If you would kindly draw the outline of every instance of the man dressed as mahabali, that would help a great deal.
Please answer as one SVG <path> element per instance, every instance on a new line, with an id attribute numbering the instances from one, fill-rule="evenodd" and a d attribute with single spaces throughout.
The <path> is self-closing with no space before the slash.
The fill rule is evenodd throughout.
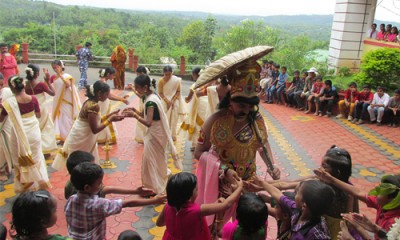
<path id="1" fill-rule="evenodd" d="M 218 106 L 219 110 L 208 118 L 202 127 L 195 152 L 195 158 L 199 160 L 199 163 L 196 174 L 198 178 L 198 197 L 195 201 L 200 204 L 216 202 L 219 197 L 225 197 L 232 192 L 232 183 L 234 178 L 241 178 L 245 181 L 251 181 L 256 175 L 256 154 L 258 151 L 266 164 L 267 162 L 268 172 L 274 179 L 279 179 L 281 171 L 272 164 L 274 163 L 270 146 L 268 142 L 267 127 L 261 115 L 258 111 L 259 100 L 258 95 L 261 89 L 259 84 L 261 68 L 254 57 L 247 59 L 238 67 L 233 66 L 231 70 L 226 73 L 231 85 L 231 90 Z M 216 215 L 215 223 L 224 223 L 231 219 L 235 212 L 236 206 L 232 206 L 223 216 Z M 208 225 L 212 224 L 214 220 L 214 215 L 207 218 Z M 264 55 L 273 49 L 271 48 Z"/>

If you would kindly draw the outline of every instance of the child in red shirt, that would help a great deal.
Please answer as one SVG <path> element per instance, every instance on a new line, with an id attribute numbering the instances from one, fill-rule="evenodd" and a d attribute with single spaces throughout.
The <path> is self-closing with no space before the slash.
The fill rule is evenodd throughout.
<path id="1" fill-rule="evenodd" d="M 348 121 L 352 121 L 353 119 L 353 113 L 355 105 L 355 102 L 357 98 L 359 93 L 357 90 L 357 85 L 355 82 L 351 82 L 348 86 L 350 87 L 346 90 L 344 99 L 338 102 L 339 111 L 340 113 L 335 117 L 338 118 L 345 118 L 346 114 L 347 111 L 348 113 Z"/>
<path id="2" fill-rule="evenodd" d="M 314 171 L 318 178 L 323 181 L 333 185 L 352 195 L 359 200 L 364 202 L 369 207 L 377 210 L 375 223 L 382 228 L 377 230 L 375 233 L 375 239 L 380 239 L 378 235 L 381 231 L 388 231 L 395 222 L 395 219 L 400 217 L 400 175 L 386 175 L 382 177 L 380 185 L 371 190 L 368 194 L 364 193 L 359 189 L 353 185 L 347 184 L 337 179 L 321 168 Z"/>
<path id="3" fill-rule="evenodd" d="M 372 101 L 374 96 L 369 85 L 365 85 L 364 84 L 362 92 L 361 90 L 356 98 L 354 112 L 354 116 L 352 123 L 354 123 L 358 125 L 363 123 L 363 119 L 364 119 L 367 112 L 368 107 Z"/>

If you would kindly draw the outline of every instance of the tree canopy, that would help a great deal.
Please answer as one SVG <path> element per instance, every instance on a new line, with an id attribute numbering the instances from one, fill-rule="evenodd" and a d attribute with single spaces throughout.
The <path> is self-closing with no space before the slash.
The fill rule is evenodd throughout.
<path id="1" fill-rule="evenodd" d="M 180 56 L 185 56 L 188 64 L 203 64 L 208 61 L 212 61 L 234 51 L 257 45 L 270 45 L 276 49 L 268 58 L 288 67 L 290 72 L 303 67 L 312 63 L 312 59 L 305 56 L 316 48 L 328 48 L 330 29 L 332 22 L 332 16 L 294 16 L 254 17 L 211 15 L 203 13 L 175 12 L 149 12 L 70 6 L 63 6 L 43 1 L 13 0 L 15 1 L 0 1 L 0 40 L 10 44 L 26 42 L 30 44 L 30 51 L 50 53 L 54 52 L 54 36 L 57 43 L 57 54 L 74 54 L 76 45 L 81 45 L 88 41 L 93 42 L 92 52 L 98 56 L 109 56 L 116 45 L 122 45 L 125 49 L 134 48 L 142 63 L 160 63 L 160 57 L 171 57 L 178 61 Z M 315 17 L 319 17 L 321 21 L 315 21 Z"/>

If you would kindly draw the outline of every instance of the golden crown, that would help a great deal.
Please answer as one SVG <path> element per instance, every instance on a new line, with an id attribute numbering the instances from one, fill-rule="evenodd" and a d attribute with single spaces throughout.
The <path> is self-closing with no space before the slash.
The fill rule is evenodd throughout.
<path id="1" fill-rule="evenodd" d="M 259 85 L 260 79 L 261 66 L 257 63 L 255 59 L 250 59 L 238 68 L 229 74 L 227 75 L 230 80 L 231 88 L 231 98 L 237 97 L 241 97 L 250 98 L 256 97 L 261 90 L 260 83 Z"/>

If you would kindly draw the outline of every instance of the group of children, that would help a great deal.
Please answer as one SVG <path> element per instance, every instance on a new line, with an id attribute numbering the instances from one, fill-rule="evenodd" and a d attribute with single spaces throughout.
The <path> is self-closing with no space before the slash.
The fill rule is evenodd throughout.
<path id="1" fill-rule="evenodd" d="M 393 95 L 391 98 L 386 92 L 386 87 L 377 87 L 377 92 L 373 94 L 369 85 L 364 85 L 362 91 L 358 92 L 356 82 L 351 82 L 348 89 L 347 89 L 343 100 L 339 101 L 339 115 L 335 116 L 338 118 L 346 118 L 356 124 L 362 124 L 367 117 L 367 111 L 369 115 L 370 123 L 375 123 L 380 127 L 384 116 L 387 116 L 387 121 L 389 122 L 389 126 L 397 128 L 400 121 L 400 89 L 395 90 Z"/>
<path id="2" fill-rule="evenodd" d="M 121 212 L 122 208 L 166 203 L 156 222 L 157 226 L 167 226 L 162 239 L 198 239 L 205 240 L 217 237 L 224 239 L 256 239 L 264 240 L 268 235 L 268 215 L 276 217 L 278 224 L 278 232 L 277 239 L 339 239 L 343 240 L 362 239 L 372 239 L 372 234 L 377 239 L 385 238 L 397 218 L 400 218 L 400 175 L 387 175 L 383 177 L 380 184 L 367 194 L 349 182 L 352 170 L 351 156 L 346 150 L 333 146 L 324 155 L 320 168 L 314 170 L 315 175 L 296 181 L 266 181 L 258 177 L 246 182 L 239 178 L 235 180 L 233 193 L 226 199 L 221 198 L 215 203 L 198 205 L 195 201 L 198 193 L 196 176 L 192 173 L 182 172 L 171 176 L 167 183 L 166 195 L 156 195 L 149 189 L 138 188 L 133 190 L 106 186 L 102 184 L 104 174 L 102 169 L 93 162 L 93 156 L 85 152 L 75 152 L 69 156 L 67 166 L 71 177 L 65 188 L 65 197 L 69 199 L 64 209 L 68 226 L 68 234 L 70 238 L 57 235 L 50 235 L 47 230 L 57 222 L 56 212 L 57 206 L 56 198 L 46 190 L 22 193 L 15 201 L 12 209 L 11 236 L 16 239 L 49 239 L 53 240 L 70 239 L 106 239 L 106 218 Z M 377 211 L 375 222 L 358 213 L 358 199 Z M 125 200 L 115 200 L 104 198 L 107 193 L 137 194 L 143 197 Z M 236 218 L 224 224 L 222 212 L 236 204 Z M 122 240 L 141 239 L 134 231 L 125 231 L 117 238 Z M 216 215 L 214 225 L 209 226 L 204 218 L 209 215 Z"/>
<path id="3" fill-rule="evenodd" d="M 377 23 L 372 23 L 371 28 L 367 33 L 367 38 L 375 39 L 380 41 L 395 42 L 400 42 L 400 37 L 398 29 L 396 26 L 392 26 L 392 24 L 389 24 L 385 25 L 384 23 L 380 24 L 379 32 L 377 29 Z"/>
<path id="4" fill-rule="evenodd" d="M 280 65 L 273 62 L 264 60 L 262 68 L 260 85 L 263 90 L 260 97 L 265 96 L 265 103 L 274 103 L 281 104 L 283 99 L 286 106 L 295 108 L 307 114 L 312 113 L 315 108 L 314 116 L 331 117 L 334 106 L 338 103 L 339 113 L 336 118 L 346 118 L 354 124 L 362 124 L 369 114 L 370 123 L 375 123 L 379 126 L 382 125 L 383 115 L 387 116 L 387 120 L 392 127 L 398 127 L 400 120 L 400 89 L 395 90 L 392 98 L 387 94 L 384 86 L 377 87 L 377 92 L 373 94 L 369 85 L 364 85 L 363 90 L 358 92 L 356 82 L 351 82 L 344 95 L 344 99 L 339 101 L 339 94 L 333 85 L 331 80 L 323 80 L 321 75 L 318 75 L 317 69 L 313 68 L 300 74 L 300 71 L 295 71 L 293 79 L 289 79 L 286 67 L 280 67 Z"/>

